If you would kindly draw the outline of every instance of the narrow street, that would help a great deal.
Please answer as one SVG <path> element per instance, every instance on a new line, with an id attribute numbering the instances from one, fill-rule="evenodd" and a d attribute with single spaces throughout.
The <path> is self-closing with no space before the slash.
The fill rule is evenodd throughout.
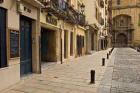
<path id="1" fill-rule="evenodd" d="M 3 93 L 96 93 L 97 88 L 100 84 L 100 82 L 102 79 L 104 75 L 104 70 L 105 72 L 106 66 L 102 67 L 101 61 L 102 63 L 102 58 L 105 57 L 106 59 L 106 53 L 111 49 L 103 51 L 93 53 L 93 55 L 85 56 L 70 60 L 69 62 L 65 62 L 62 64 L 56 63 L 58 64 L 52 63 L 46 64 L 43 66 L 43 70 L 41 75 L 39 74 L 34 74 L 30 76 L 23 78 L 19 84 L 17 84 L 9 90 Z M 96 70 L 96 84 L 90 84 L 90 70 L 93 70 L 91 69 Z"/>
<path id="2" fill-rule="evenodd" d="M 140 68 L 139 70 L 140 66 L 140 53 L 133 49 L 129 48 L 117 48 L 119 49 L 115 49 L 115 52 L 111 59 L 109 64 L 108 65 L 103 78 L 101 82 L 97 92 L 95 93 L 140 93 Z"/>
<path id="3" fill-rule="evenodd" d="M 122 48 L 123 49 L 117 49 L 117 51 L 115 57 L 115 62 L 113 70 L 111 90 L 111 93 L 140 93 L 140 53 L 139 53 L 134 50 L 127 48 L 126 49 Z"/>
<path id="4" fill-rule="evenodd" d="M 106 66 L 103 67 L 101 63 L 102 63 L 102 58 L 106 58 L 106 54 L 107 54 L 110 49 L 103 51 L 93 53 L 93 55 L 84 56 L 80 58 L 70 60 L 69 62 L 66 62 L 62 64 L 53 64 L 55 63 L 46 64 L 46 67 L 43 67 L 43 71 L 41 75 L 37 74 L 34 74 L 30 76 L 25 77 L 17 84 L 11 88 L 1 93 L 140 93 L 140 53 L 139 53 L 134 50 L 130 48 L 118 48 L 120 49 L 115 49 L 110 57 L 112 57 L 108 60 L 106 59 Z M 96 71 L 96 79 L 95 84 L 90 84 L 90 70 L 93 70 L 92 69 Z"/>

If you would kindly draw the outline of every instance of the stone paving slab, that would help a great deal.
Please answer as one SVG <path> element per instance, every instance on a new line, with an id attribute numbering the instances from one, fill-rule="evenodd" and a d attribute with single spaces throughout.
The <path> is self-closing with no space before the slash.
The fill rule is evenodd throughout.
<path id="1" fill-rule="evenodd" d="M 115 48 L 111 56 L 111 58 L 108 62 L 107 67 L 104 72 L 103 77 L 97 89 L 96 93 L 110 93 L 111 88 L 112 84 L 112 77 L 114 65 L 115 56 L 116 50 Z"/>
<path id="2" fill-rule="evenodd" d="M 103 67 L 101 64 L 103 56 L 105 59 L 106 57 L 107 52 L 111 49 L 108 49 L 108 50 L 97 52 L 91 55 L 85 56 L 78 58 L 69 60 L 68 62 L 64 62 L 63 64 L 56 64 L 52 63 L 48 64 L 43 64 L 43 70 L 42 74 L 34 74 L 28 78 L 21 80 L 21 82 L 13 87 L 1 93 L 97 93 L 97 92 L 98 87 L 103 87 L 103 91 L 105 91 L 107 92 L 110 87 L 100 85 L 103 84 L 110 85 L 111 83 L 107 81 L 111 81 L 111 80 L 107 78 L 110 72 L 107 73 L 107 75 L 104 75 L 105 71 L 109 71 L 108 70 L 112 72 L 112 69 L 108 68 L 107 69 L 107 64 L 111 61 L 107 60 L 106 61 L 106 66 Z M 90 71 L 91 69 L 96 70 L 96 78 L 95 80 L 96 84 L 90 84 Z M 104 78 L 105 82 L 100 83 Z M 104 93 L 106 92 L 101 92 Z"/>
<path id="3" fill-rule="evenodd" d="M 109 60 L 106 60 L 106 66 L 102 67 L 101 62 L 103 57 L 106 58 L 106 53 L 109 51 L 103 51 L 97 52 L 92 55 L 85 56 L 75 59 L 69 60 L 69 62 L 65 62 L 64 64 L 53 64 L 55 63 L 50 64 L 46 64 L 46 68 L 44 65 L 43 69 L 43 73 L 41 75 L 35 74 L 28 78 L 24 80 L 21 80 L 20 84 L 18 84 L 14 87 L 3 92 L 1 93 L 140 93 L 140 53 L 139 53 L 134 50 L 130 48 L 119 48 L 114 50 Z M 90 84 L 90 71 L 91 69 L 96 70 L 96 84 Z"/>
<path id="4" fill-rule="evenodd" d="M 139 70 L 140 66 L 140 53 L 139 53 L 134 50 L 130 48 L 118 48 L 115 57 L 115 62 L 113 70 L 112 81 L 111 92 L 109 93 L 140 93 L 140 68 Z"/>

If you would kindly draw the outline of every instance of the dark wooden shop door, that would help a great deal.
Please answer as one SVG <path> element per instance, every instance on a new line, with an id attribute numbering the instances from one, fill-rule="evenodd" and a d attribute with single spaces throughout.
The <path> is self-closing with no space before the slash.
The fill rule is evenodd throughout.
<path id="1" fill-rule="evenodd" d="M 7 58 L 6 47 L 7 49 L 6 44 L 6 10 L 2 8 L 0 8 L 0 68 L 8 66 L 7 65 Z"/>
<path id="2" fill-rule="evenodd" d="M 20 66 L 20 70 L 21 76 L 28 74 L 32 72 L 32 41 L 31 43 L 32 39 L 31 33 L 32 29 L 32 24 L 31 20 L 27 18 L 22 16 L 20 19 L 20 45 L 21 49 L 20 52 L 21 56 L 20 54 L 21 59 L 20 59 L 21 61 Z"/>

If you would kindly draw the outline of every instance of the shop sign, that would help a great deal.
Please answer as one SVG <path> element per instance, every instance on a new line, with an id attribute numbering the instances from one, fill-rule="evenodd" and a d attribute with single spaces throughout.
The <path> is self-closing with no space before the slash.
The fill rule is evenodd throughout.
<path id="1" fill-rule="evenodd" d="M 30 8 L 24 6 L 24 11 L 29 12 L 27 13 L 31 13 L 32 12 Z"/>
<path id="2" fill-rule="evenodd" d="M 17 6 L 17 10 L 19 13 L 28 12 L 26 13 L 31 13 L 33 11 L 31 9 L 23 5 L 22 3 L 18 2 Z"/>
<path id="3" fill-rule="evenodd" d="M 52 17 L 53 16 L 46 16 L 46 22 L 47 22 L 56 26 L 57 26 L 57 19 Z"/>

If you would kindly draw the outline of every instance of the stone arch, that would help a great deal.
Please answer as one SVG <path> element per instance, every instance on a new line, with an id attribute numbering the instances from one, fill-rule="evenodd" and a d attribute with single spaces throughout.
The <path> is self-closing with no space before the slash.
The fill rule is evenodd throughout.
<path id="1" fill-rule="evenodd" d="M 128 42 L 128 38 L 127 35 L 123 34 L 125 33 L 121 33 L 117 35 L 116 44 L 117 47 L 127 47 Z"/>
<path id="2" fill-rule="evenodd" d="M 122 10 L 122 12 L 119 12 L 112 15 L 113 17 L 113 19 L 120 16 L 124 16 L 131 17 L 132 19 L 132 15 L 128 13 L 128 10 L 125 14 Z"/>
<path id="3" fill-rule="evenodd" d="M 113 18 L 113 27 L 112 31 L 113 29 L 112 36 L 113 34 L 113 38 L 112 42 L 114 46 L 121 47 L 125 47 L 131 45 L 132 41 L 132 36 L 133 38 L 132 33 L 133 29 L 134 30 L 132 22 L 132 17 L 129 15 L 125 14 L 121 14 L 116 16 Z"/>
<path id="4" fill-rule="evenodd" d="M 125 14 L 121 14 L 119 15 L 115 15 L 117 16 L 113 17 L 113 26 L 115 27 L 117 27 L 120 26 L 118 27 L 123 26 L 128 26 L 132 25 L 132 17 L 129 15 Z"/>

